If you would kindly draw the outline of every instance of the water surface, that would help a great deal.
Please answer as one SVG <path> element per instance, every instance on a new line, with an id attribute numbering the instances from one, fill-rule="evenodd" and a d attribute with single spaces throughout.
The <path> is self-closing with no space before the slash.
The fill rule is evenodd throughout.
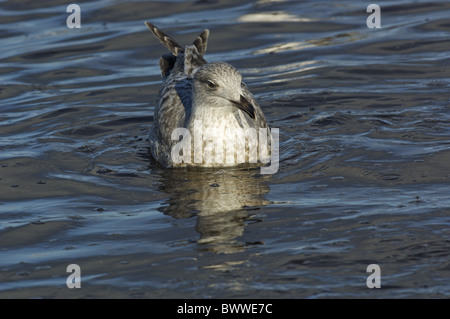
<path id="1" fill-rule="evenodd" d="M 28 1 L 0 1 L 1 32 L 0 78 L 0 297 L 5 298 L 318 298 L 448 298 L 450 294 L 450 124 L 449 100 L 450 4 L 446 1 L 382 1 L 381 29 L 368 29 L 366 7 L 361 1 L 178 1 L 164 2 L 142 1 L 125 2 L 106 0 L 78 1 L 81 11 L 81 29 L 66 28 L 66 1 Z M 163 170 L 149 157 L 147 138 L 161 81 L 157 59 L 166 51 L 146 28 L 143 21 L 152 22 L 184 44 L 190 43 L 205 27 L 211 31 L 206 60 L 230 62 L 242 72 L 245 81 L 259 101 L 271 127 L 280 128 L 280 169 L 275 175 L 260 175 L 258 170 L 232 169 L 204 170 Z M 68 264 L 79 264 L 82 275 L 82 289 L 69 289 L 66 285 Z M 369 289 L 366 284 L 368 264 L 378 264 L 381 269 L 381 289 Z"/>

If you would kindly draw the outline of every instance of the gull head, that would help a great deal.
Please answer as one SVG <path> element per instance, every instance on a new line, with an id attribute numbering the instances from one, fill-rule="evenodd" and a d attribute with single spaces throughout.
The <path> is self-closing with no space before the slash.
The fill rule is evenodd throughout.
<path id="1" fill-rule="evenodd" d="M 226 108 L 231 109 L 236 108 L 241 110 L 247 114 L 250 118 L 255 119 L 255 113 L 253 105 L 244 97 L 243 90 L 245 86 L 242 81 L 242 76 L 237 69 L 227 63 L 221 62 L 215 62 L 203 65 L 194 75 L 194 100 L 196 105 L 203 105 L 212 108 Z"/>

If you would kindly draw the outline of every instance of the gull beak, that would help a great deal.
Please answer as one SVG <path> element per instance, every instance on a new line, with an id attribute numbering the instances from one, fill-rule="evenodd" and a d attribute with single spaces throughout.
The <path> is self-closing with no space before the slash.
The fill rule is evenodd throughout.
<path id="1" fill-rule="evenodd" d="M 240 100 L 238 101 L 231 101 L 237 108 L 241 110 L 247 114 L 253 119 L 255 119 L 255 114 L 253 105 L 244 97 L 241 94 L 240 96 Z"/>

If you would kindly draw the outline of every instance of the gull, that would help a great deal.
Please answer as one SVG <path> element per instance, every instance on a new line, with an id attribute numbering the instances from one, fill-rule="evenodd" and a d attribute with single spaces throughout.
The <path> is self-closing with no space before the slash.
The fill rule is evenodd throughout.
<path id="1" fill-rule="evenodd" d="M 172 38 L 151 23 L 144 23 L 156 37 L 170 52 L 161 56 L 159 62 L 163 82 L 159 94 L 159 99 L 154 111 L 153 123 L 149 137 L 150 151 L 155 160 L 165 168 L 190 166 L 211 167 L 226 167 L 240 165 L 244 163 L 262 165 L 269 161 L 271 149 L 271 134 L 264 115 L 259 105 L 243 81 L 240 72 L 230 64 L 223 62 L 208 62 L 204 59 L 210 30 L 206 29 L 191 43 L 183 48 Z"/>

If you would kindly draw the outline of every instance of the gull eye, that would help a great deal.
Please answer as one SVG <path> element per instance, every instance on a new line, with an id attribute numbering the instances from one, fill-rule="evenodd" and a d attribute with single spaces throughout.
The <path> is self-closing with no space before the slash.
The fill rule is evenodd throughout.
<path id="1" fill-rule="evenodd" d="M 216 89 L 217 87 L 217 85 L 213 82 L 211 80 L 207 80 L 206 82 L 207 86 L 211 89 Z"/>

